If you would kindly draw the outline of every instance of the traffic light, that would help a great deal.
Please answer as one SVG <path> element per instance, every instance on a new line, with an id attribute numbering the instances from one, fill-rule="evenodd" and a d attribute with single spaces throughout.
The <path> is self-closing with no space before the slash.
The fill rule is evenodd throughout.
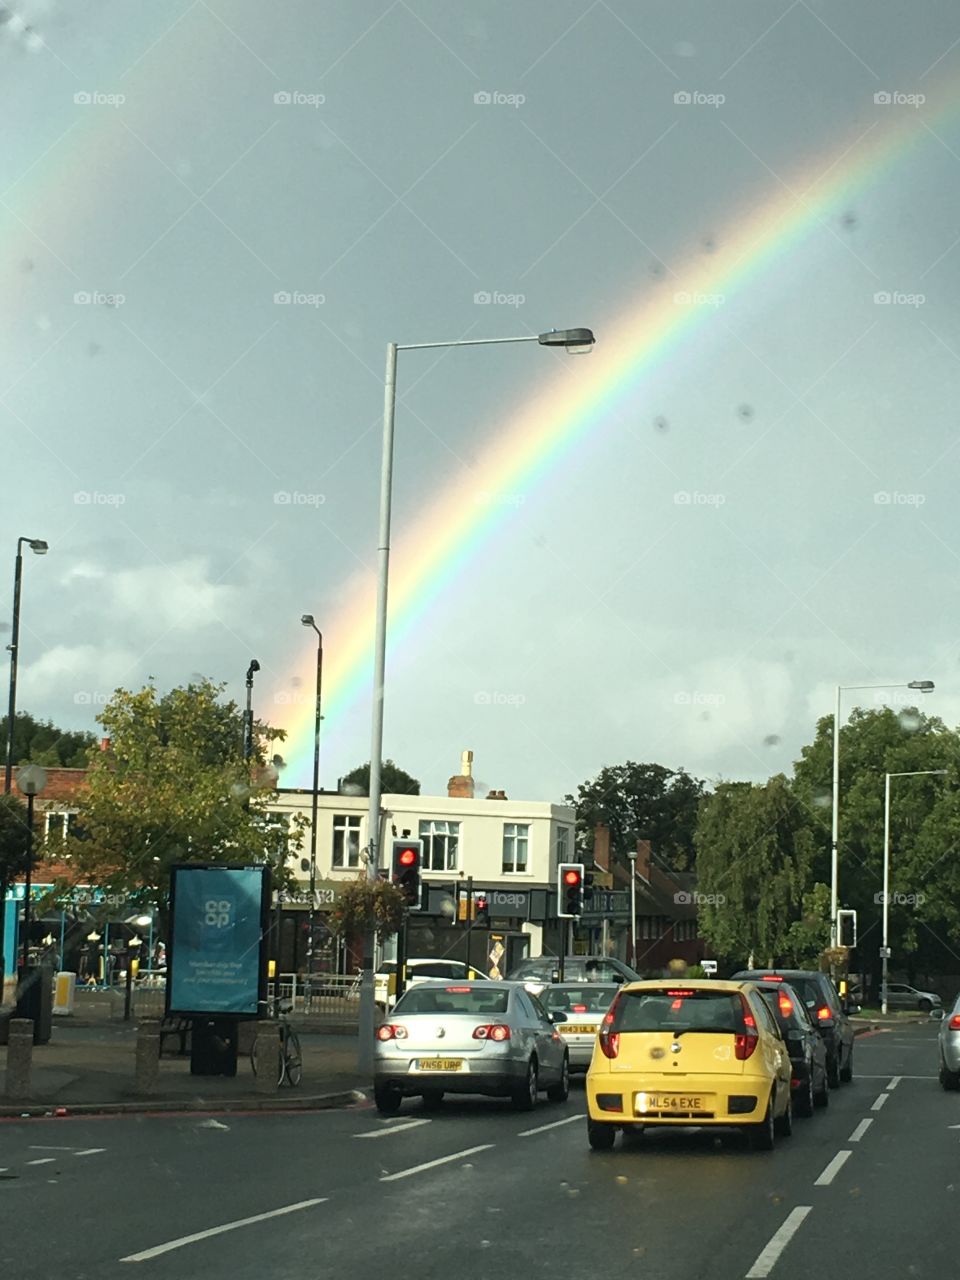
<path id="1" fill-rule="evenodd" d="M 852 948 L 857 946 L 857 911 L 852 909 L 839 909 L 837 913 L 837 942 L 839 946 Z"/>
<path id="2" fill-rule="evenodd" d="M 489 927 L 490 922 L 489 907 L 488 899 L 482 895 L 477 897 L 475 905 L 475 912 L 474 923 L 479 926 L 485 928 Z"/>
<path id="3" fill-rule="evenodd" d="M 592 872 L 585 872 L 584 879 L 584 893 L 583 895 L 585 904 L 589 905 L 593 900 L 595 891 L 594 882 L 594 876 Z"/>
<path id="4" fill-rule="evenodd" d="M 580 863 L 561 863 L 558 867 L 558 917 L 563 918 L 579 917 L 583 913 L 584 890 L 584 865 Z"/>
<path id="5" fill-rule="evenodd" d="M 420 910 L 421 906 L 421 886 L 420 875 L 422 855 L 422 842 L 418 840 L 399 839 L 392 842 L 392 880 L 403 892 L 408 908 Z"/>

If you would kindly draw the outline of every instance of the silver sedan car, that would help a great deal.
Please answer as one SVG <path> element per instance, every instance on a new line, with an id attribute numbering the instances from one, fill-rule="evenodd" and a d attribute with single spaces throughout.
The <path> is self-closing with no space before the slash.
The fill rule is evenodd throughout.
<path id="1" fill-rule="evenodd" d="M 558 1029 L 569 1050 L 571 1073 L 587 1073 L 600 1024 L 620 987 L 615 983 L 575 982 L 548 985 L 539 997 L 549 1015 L 553 1016 L 560 1012 L 564 1014 L 566 1020 L 558 1024 Z"/>
<path id="2" fill-rule="evenodd" d="M 545 1090 L 551 1101 L 565 1101 L 569 1092 L 569 1053 L 556 1025 L 536 997 L 524 990 L 522 984 L 502 981 L 425 981 L 408 990 L 376 1033 L 373 1094 L 380 1113 L 395 1114 L 404 1096 L 420 1096 L 428 1108 L 439 1105 L 445 1093 L 510 1097 L 518 1110 L 534 1108 L 540 1091 Z"/>
<path id="3" fill-rule="evenodd" d="M 939 1080 L 944 1089 L 954 1091 L 960 1089 L 960 996 L 949 1013 L 941 1019 L 939 1029 Z"/>

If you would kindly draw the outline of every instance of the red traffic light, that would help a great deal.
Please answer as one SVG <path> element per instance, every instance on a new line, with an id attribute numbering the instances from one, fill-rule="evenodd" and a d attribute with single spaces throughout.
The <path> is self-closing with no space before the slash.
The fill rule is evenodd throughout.
<path id="1" fill-rule="evenodd" d="M 572 869 L 568 869 L 563 875 L 564 884 L 572 887 L 578 885 L 580 882 L 581 877 L 579 871 Z"/>
<path id="2" fill-rule="evenodd" d="M 416 863 L 418 856 L 417 851 L 412 848 L 405 848 L 399 854 L 398 861 L 401 866 L 408 867 L 412 866 Z"/>

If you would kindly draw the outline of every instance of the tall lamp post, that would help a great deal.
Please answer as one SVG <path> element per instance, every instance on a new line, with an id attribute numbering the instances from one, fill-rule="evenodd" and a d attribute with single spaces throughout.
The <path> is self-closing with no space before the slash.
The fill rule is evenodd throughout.
<path id="1" fill-rule="evenodd" d="M 375 880 L 379 873 L 381 839 L 380 834 L 381 773 L 383 731 L 385 662 L 392 490 L 394 424 L 395 417 L 397 353 L 401 351 L 534 342 L 547 347 L 563 347 L 569 354 L 589 353 L 595 341 L 594 333 L 585 327 L 510 338 L 462 340 L 409 344 L 388 343 L 386 357 L 379 519 L 377 590 L 367 850 L 367 878 Z M 372 1070 L 374 1017 L 374 934 L 368 930 L 365 936 L 358 1035 L 359 1039 L 358 1066 L 362 1072 Z"/>
<path id="2" fill-rule="evenodd" d="M 44 790 L 47 780 L 46 770 L 37 765 L 29 764 L 18 769 L 16 776 L 18 790 L 27 797 L 27 852 L 25 876 L 23 939 L 21 967 L 18 975 L 22 980 L 29 971 L 29 939 L 31 919 L 31 902 L 34 822 L 34 798 Z"/>
<path id="3" fill-rule="evenodd" d="M 944 769 L 885 773 L 884 828 L 883 912 L 881 960 L 882 966 L 881 995 L 882 1012 L 885 1016 L 888 1011 L 888 970 L 889 948 L 888 942 L 889 896 L 890 832 L 890 815 L 891 779 L 895 777 L 930 776 L 934 775 L 941 776 L 946 775 L 948 771 Z"/>
<path id="4" fill-rule="evenodd" d="M 847 691 L 905 688 L 928 692 L 936 688 L 932 680 L 915 680 L 907 683 L 893 683 L 836 687 L 835 710 L 833 724 L 832 816 L 831 845 L 831 904 L 830 913 L 831 947 L 836 947 L 840 939 L 837 925 L 838 897 L 838 829 L 839 807 L 839 756 L 841 693 Z"/>
<path id="5" fill-rule="evenodd" d="M 637 849 L 628 851 L 628 856 L 630 864 L 631 888 L 631 967 L 636 969 L 636 958 L 637 954 L 636 941 L 637 922 L 636 911 L 636 873 Z"/>
<path id="6" fill-rule="evenodd" d="M 252 695 L 254 674 L 260 670 L 260 664 L 256 659 L 252 659 L 246 673 L 246 704 L 244 720 L 243 751 L 244 760 L 251 760 L 253 753 L 253 722 Z"/>
<path id="7" fill-rule="evenodd" d="M 318 637 L 315 704 L 315 722 L 310 850 L 310 889 L 309 928 L 307 962 L 308 979 L 313 972 L 316 903 L 317 837 L 320 745 L 323 645 L 322 634 L 317 626 L 313 614 L 304 614 L 301 618 L 302 625 L 313 629 Z"/>
<path id="8" fill-rule="evenodd" d="M 9 794 L 11 790 L 13 759 L 19 641 L 20 607 L 23 561 L 22 548 L 25 542 L 36 555 L 44 555 L 48 550 L 48 544 L 45 540 L 20 537 L 17 542 L 15 570 L 11 643 L 7 647 L 11 655 L 10 662 L 8 717 L 5 765 L 4 793 Z"/>

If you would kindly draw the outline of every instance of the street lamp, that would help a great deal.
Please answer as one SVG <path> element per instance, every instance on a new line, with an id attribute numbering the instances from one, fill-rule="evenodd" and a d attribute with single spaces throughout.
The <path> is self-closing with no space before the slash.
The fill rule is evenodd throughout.
<path id="1" fill-rule="evenodd" d="M 44 790 L 47 780 L 46 770 L 37 765 L 29 764 L 17 769 L 16 779 L 18 790 L 27 797 L 27 854 L 25 876 L 24 909 L 24 935 L 20 978 L 25 977 L 29 969 L 29 938 L 31 918 L 31 903 L 34 815 L 34 804 L 35 796 Z"/>
<path id="2" fill-rule="evenodd" d="M 309 979 L 313 972 L 316 900 L 316 862 L 318 811 L 320 739 L 322 680 L 323 638 L 312 614 L 304 614 L 301 618 L 302 625 L 313 629 L 318 637 L 315 706 L 315 724 L 310 851 L 310 890 L 309 927 L 307 961 L 307 974 Z"/>
<path id="3" fill-rule="evenodd" d="M 395 419 L 397 352 L 401 351 L 534 342 L 547 347 L 562 347 L 572 354 L 588 353 L 596 341 L 593 332 L 585 327 L 514 337 L 387 345 L 386 358 L 379 520 L 377 592 L 373 692 L 366 875 L 372 881 L 378 878 L 380 859 L 380 820 L 386 635 L 392 492 L 394 423 Z M 373 1059 L 374 1001 L 374 935 L 368 930 L 365 936 L 359 1024 L 359 1045 L 358 1064 L 361 1071 L 372 1070 Z"/>
<path id="4" fill-rule="evenodd" d="M 628 856 L 630 863 L 631 887 L 631 966 L 636 970 L 636 957 L 637 953 L 636 942 L 637 921 L 636 914 L 636 877 L 635 870 L 638 853 L 635 849 L 628 852 Z"/>
<path id="5" fill-rule="evenodd" d="M 10 654 L 9 697 L 4 789 L 5 794 L 10 793 L 12 776 L 18 659 L 21 585 L 23 561 L 22 547 L 25 542 L 36 555 L 44 555 L 48 550 L 48 544 L 45 540 L 20 537 L 17 542 L 13 606 L 12 631 L 11 643 L 7 647 Z"/>
<path id="6" fill-rule="evenodd" d="M 252 699 L 253 680 L 254 674 L 260 670 L 260 664 L 256 659 L 252 659 L 246 673 L 246 705 L 244 721 L 243 756 L 245 760 L 249 761 L 253 753 L 253 722 Z"/>
<path id="7" fill-rule="evenodd" d="M 906 688 L 928 693 L 936 687 L 932 680 L 915 680 L 910 682 L 836 687 L 835 713 L 833 723 L 832 817 L 831 844 L 831 906 L 830 911 L 831 947 L 836 947 L 840 939 L 837 925 L 838 897 L 838 833 L 839 801 L 839 752 L 841 693 L 847 691 Z"/>
<path id="8" fill-rule="evenodd" d="M 948 771 L 944 769 L 937 770 L 909 771 L 885 774 L 884 829 L 883 909 L 882 942 L 881 954 L 882 968 L 881 995 L 882 1001 L 882 1012 L 885 1016 L 888 1011 L 888 961 L 889 957 L 888 934 L 889 900 L 890 823 L 891 778 L 900 777 L 946 775 Z"/>

